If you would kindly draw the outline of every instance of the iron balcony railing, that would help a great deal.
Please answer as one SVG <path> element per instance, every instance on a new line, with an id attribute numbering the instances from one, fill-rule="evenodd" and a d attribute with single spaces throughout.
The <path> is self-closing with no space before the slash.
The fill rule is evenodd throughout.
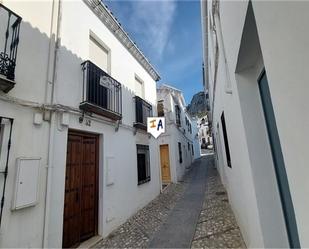
<path id="1" fill-rule="evenodd" d="M 82 63 L 83 77 L 83 93 L 82 98 L 83 98 L 79 108 L 87 112 L 95 113 L 99 115 L 105 116 L 114 120 L 120 120 L 122 117 L 122 89 L 121 84 L 89 60 Z"/>
<path id="2" fill-rule="evenodd" d="M 19 36 L 20 26 L 22 18 L 0 3 L 0 77 L 1 75 L 0 84 L 0 89 L 7 92 L 13 88 L 15 84 L 14 82 L 15 78 L 15 71 L 17 54 L 17 50 L 19 42 Z"/>
<path id="3" fill-rule="evenodd" d="M 135 101 L 135 105 L 136 119 L 134 123 L 134 127 L 141 129 L 147 130 L 147 117 L 151 117 L 152 115 L 152 105 L 147 102 L 141 98 L 137 96 L 134 97 Z"/>

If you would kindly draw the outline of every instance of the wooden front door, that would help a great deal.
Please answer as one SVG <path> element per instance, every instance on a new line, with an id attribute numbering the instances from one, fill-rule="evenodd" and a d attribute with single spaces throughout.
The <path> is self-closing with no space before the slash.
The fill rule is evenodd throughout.
<path id="1" fill-rule="evenodd" d="M 63 246 L 64 248 L 77 246 L 81 242 L 97 234 L 98 192 L 98 137 L 94 135 L 74 132 L 69 132 L 67 150 L 66 176 L 65 181 L 65 196 L 64 205 L 63 228 Z"/>
<path id="2" fill-rule="evenodd" d="M 171 180 L 170 168 L 169 153 L 169 148 L 168 144 L 164 144 L 166 145 L 160 145 L 160 154 L 161 168 L 161 172 L 162 182 L 165 183 L 169 183 Z"/>

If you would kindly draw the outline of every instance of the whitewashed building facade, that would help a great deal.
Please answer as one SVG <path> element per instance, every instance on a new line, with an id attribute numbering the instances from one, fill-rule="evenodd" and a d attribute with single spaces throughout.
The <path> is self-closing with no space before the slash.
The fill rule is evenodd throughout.
<path id="1" fill-rule="evenodd" d="M 193 143 L 194 159 L 197 159 L 201 157 L 201 146 L 199 138 L 198 117 L 192 117 L 191 122 L 192 120 L 191 126 L 192 124 L 192 135 Z"/>
<path id="2" fill-rule="evenodd" d="M 205 91 L 209 93 L 212 127 L 217 154 L 217 164 L 222 180 L 228 191 L 229 198 L 247 247 L 304 248 L 309 247 L 309 201 L 308 197 L 309 183 L 307 179 L 309 171 L 308 139 L 309 109 L 307 93 L 309 89 L 307 68 L 309 55 L 308 45 L 309 39 L 308 29 L 309 25 L 309 3 L 304 1 L 233 1 L 201 0 L 204 49 L 205 77 Z"/>
<path id="3" fill-rule="evenodd" d="M 212 139 L 209 126 L 208 117 L 207 115 L 204 116 L 197 119 L 198 134 L 199 142 L 201 146 L 201 148 L 205 149 L 209 147 L 211 148 L 212 143 Z"/>
<path id="4" fill-rule="evenodd" d="M 158 138 L 158 142 L 160 147 L 161 171 L 161 178 L 163 183 L 176 182 L 182 179 L 185 173 L 189 168 L 194 158 L 194 155 L 199 152 L 194 150 L 194 143 L 196 142 L 197 138 L 193 132 L 192 126 L 193 124 L 190 116 L 186 111 L 186 104 L 181 91 L 168 85 L 164 84 L 157 88 L 158 112 L 158 116 L 164 116 L 166 125 L 165 133 Z"/>
<path id="5" fill-rule="evenodd" d="M 158 141 L 148 135 L 145 129 L 147 116 L 156 116 L 156 82 L 160 77 L 153 67 L 105 6 L 98 0 L 60 1 L 18 1 L 4 0 L 0 6 L 0 87 L 0 119 L 1 123 L 0 136 L 0 160 L 1 164 L 0 187 L 3 204 L 1 208 L 0 247 L 68 247 L 75 246 L 94 236 L 104 237 L 159 194 L 161 187 Z M 6 42 L 8 49 L 2 51 Z M 10 34 L 6 40 L 6 32 Z"/>

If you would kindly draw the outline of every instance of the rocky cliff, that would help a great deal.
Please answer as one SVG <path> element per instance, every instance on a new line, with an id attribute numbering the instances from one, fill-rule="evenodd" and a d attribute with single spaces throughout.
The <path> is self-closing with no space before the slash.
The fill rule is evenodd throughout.
<path id="1" fill-rule="evenodd" d="M 187 110 L 192 117 L 198 116 L 199 117 L 204 116 L 206 113 L 206 100 L 205 93 L 201 91 L 201 92 L 196 93 L 192 98 L 191 103 L 187 106 Z"/>

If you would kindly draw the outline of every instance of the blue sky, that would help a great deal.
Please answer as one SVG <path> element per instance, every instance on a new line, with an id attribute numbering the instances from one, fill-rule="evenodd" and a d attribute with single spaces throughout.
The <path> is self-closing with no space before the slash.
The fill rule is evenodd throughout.
<path id="1" fill-rule="evenodd" d="M 161 78 L 158 84 L 165 83 L 169 84 L 183 91 L 187 105 L 191 100 L 192 96 L 197 92 L 202 90 L 202 50 L 200 12 L 200 1 L 182 1 L 160 0 L 155 1 L 139 0 L 132 1 L 130 0 L 104 0 L 105 3 L 124 28 L 129 34 L 132 39 L 143 52 L 160 74 Z"/>

